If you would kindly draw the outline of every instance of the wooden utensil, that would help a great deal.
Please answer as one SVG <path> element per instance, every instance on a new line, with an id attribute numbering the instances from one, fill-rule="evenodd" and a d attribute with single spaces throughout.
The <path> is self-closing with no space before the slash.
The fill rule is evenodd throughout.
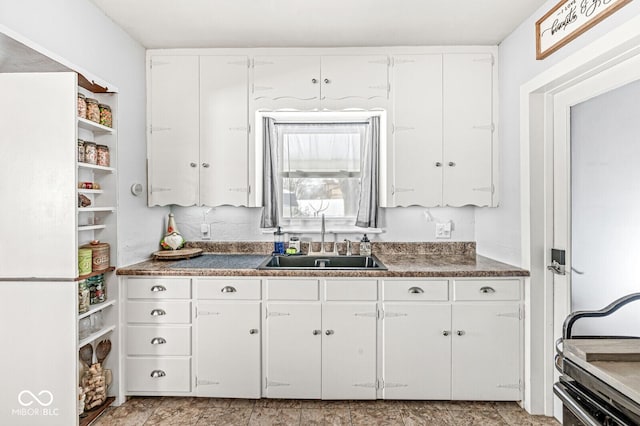
<path id="1" fill-rule="evenodd" d="M 105 359 L 108 355 L 110 353 L 111 347 L 112 346 L 111 341 L 108 339 L 99 342 L 96 348 L 96 354 L 97 362 L 101 364 L 102 365 Z"/>
<path id="2" fill-rule="evenodd" d="M 81 360 L 89 367 L 91 366 L 93 359 L 93 349 L 92 345 L 89 343 L 81 347 L 79 351 L 79 355 Z"/>

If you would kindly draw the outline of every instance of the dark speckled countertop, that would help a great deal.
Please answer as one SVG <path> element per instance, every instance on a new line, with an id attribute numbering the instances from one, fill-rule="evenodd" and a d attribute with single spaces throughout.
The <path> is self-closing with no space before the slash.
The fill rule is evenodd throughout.
<path id="1" fill-rule="evenodd" d="M 523 269 L 487 258 L 476 254 L 474 242 L 422 243 L 372 243 L 372 252 L 388 267 L 387 271 L 365 270 L 259 270 L 255 269 L 265 257 L 269 255 L 272 247 L 271 243 L 238 242 L 230 243 L 201 242 L 190 242 L 187 246 L 203 248 L 205 255 L 184 261 L 150 260 L 117 269 L 118 275 L 145 276 L 311 276 L 334 277 L 500 277 L 529 276 L 529 272 Z M 339 243 L 339 252 L 344 254 L 344 243 Z M 319 242 L 313 246 L 315 251 L 319 250 Z M 353 254 L 359 254 L 356 249 Z M 326 250 L 332 249 L 327 245 Z"/>

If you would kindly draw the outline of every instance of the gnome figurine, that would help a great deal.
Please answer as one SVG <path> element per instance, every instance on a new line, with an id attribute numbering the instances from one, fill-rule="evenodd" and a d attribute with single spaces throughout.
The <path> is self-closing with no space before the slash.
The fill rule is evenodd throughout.
<path id="1" fill-rule="evenodd" d="M 161 247 L 166 250 L 178 250 L 184 246 L 185 240 L 179 232 L 176 225 L 173 213 L 169 213 L 169 217 L 168 222 L 167 231 L 165 235 L 162 239 L 160 243 Z"/>

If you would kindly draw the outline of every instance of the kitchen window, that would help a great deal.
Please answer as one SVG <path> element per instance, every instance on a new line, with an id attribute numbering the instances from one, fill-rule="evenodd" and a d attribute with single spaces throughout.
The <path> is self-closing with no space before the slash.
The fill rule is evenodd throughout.
<path id="1" fill-rule="evenodd" d="M 357 119 L 337 119 L 318 121 L 268 117 L 263 117 L 263 203 L 264 209 L 261 227 L 267 228 L 281 226 L 305 229 L 308 225 L 315 226 L 320 216 L 325 215 L 327 221 L 335 226 L 349 227 L 354 225 L 368 227 L 377 226 L 379 126 L 379 117 L 370 116 Z"/>

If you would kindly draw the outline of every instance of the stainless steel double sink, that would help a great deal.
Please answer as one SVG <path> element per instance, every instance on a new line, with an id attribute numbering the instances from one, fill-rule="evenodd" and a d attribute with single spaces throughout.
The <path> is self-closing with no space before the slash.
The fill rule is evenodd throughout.
<path id="1" fill-rule="evenodd" d="M 387 268 L 378 258 L 373 255 L 367 256 L 354 255 L 350 256 L 337 256 L 331 255 L 327 256 L 319 255 L 274 255 L 267 258 L 258 266 L 257 270 L 315 270 L 319 269 L 334 270 L 387 270 Z"/>

